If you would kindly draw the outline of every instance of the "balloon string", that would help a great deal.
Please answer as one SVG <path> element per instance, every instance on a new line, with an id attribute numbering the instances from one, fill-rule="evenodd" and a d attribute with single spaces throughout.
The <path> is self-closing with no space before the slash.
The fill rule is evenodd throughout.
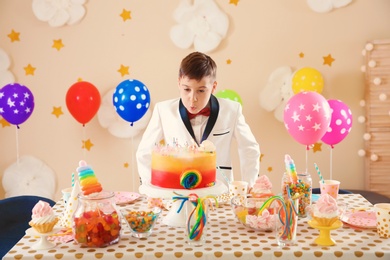
<path id="1" fill-rule="evenodd" d="M 135 172 L 134 155 L 134 150 L 133 135 L 131 138 L 131 163 L 132 167 L 131 171 L 132 177 L 132 182 L 133 192 L 136 192 L 135 185 Z"/>
<path id="2" fill-rule="evenodd" d="M 307 148 L 305 153 L 306 167 L 306 171 L 305 171 L 307 174 L 308 170 L 308 152 Z"/>
<path id="3" fill-rule="evenodd" d="M 19 127 L 17 127 L 16 130 L 16 152 L 17 164 L 19 167 L 19 135 L 18 137 L 19 131 Z"/>
<path id="4" fill-rule="evenodd" d="M 330 149 L 330 180 L 334 180 L 332 178 L 332 161 L 333 161 L 332 157 L 333 149 Z"/>
<path id="5" fill-rule="evenodd" d="M 83 152 L 82 156 L 84 159 L 85 161 L 86 159 L 86 149 L 85 145 L 86 139 L 86 127 L 87 126 L 83 125 L 82 130 L 82 136 L 83 148 Z"/>

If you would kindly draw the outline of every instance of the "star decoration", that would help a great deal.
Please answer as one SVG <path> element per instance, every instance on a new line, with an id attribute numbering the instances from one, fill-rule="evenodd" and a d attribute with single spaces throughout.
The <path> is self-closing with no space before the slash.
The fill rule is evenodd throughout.
<path id="1" fill-rule="evenodd" d="M 82 78 L 79 78 L 78 77 L 77 82 L 80 82 L 84 80 Z"/>
<path id="2" fill-rule="evenodd" d="M 315 143 L 313 146 L 313 151 L 314 153 L 318 151 L 322 151 L 321 147 L 322 145 L 322 143 Z"/>
<path id="3" fill-rule="evenodd" d="M 57 39 L 59 40 L 53 40 L 53 44 L 52 47 L 57 49 L 59 51 L 63 46 L 64 48 L 64 44 L 62 43 L 62 39 Z"/>
<path id="4" fill-rule="evenodd" d="M 10 124 L 10 123 L 3 118 L 0 119 L 0 124 L 1 124 L 3 128 L 11 125 Z"/>
<path id="5" fill-rule="evenodd" d="M 234 4 L 236 6 L 239 4 L 237 3 L 241 0 L 230 0 L 229 3 L 230 4 Z"/>
<path id="6" fill-rule="evenodd" d="M 268 167 L 267 170 L 268 172 L 272 172 L 273 168 L 272 167 Z"/>
<path id="7" fill-rule="evenodd" d="M 129 11 L 125 9 L 123 9 L 122 13 L 120 15 L 125 23 L 126 20 L 130 20 L 131 18 L 131 11 Z"/>
<path id="8" fill-rule="evenodd" d="M 118 68 L 118 72 L 121 73 L 122 78 L 124 75 L 129 75 L 129 66 L 125 66 L 121 64 L 121 66 L 119 70 Z"/>
<path id="9" fill-rule="evenodd" d="M 129 167 L 129 163 L 125 162 L 123 166 L 125 167 L 123 168 L 128 168 Z"/>
<path id="10" fill-rule="evenodd" d="M 261 154 L 260 157 L 260 162 L 261 162 L 264 156 L 264 154 Z"/>
<path id="11" fill-rule="evenodd" d="M 87 149 L 89 152 L 91 148 L 94 144 L 89 140 L 91 139 L 89 139 L 85 141 L 83 140 L 82 139 L 83 146 L 82 144 L 82 149 Z"/>
<path id="12" fill-rule="evenodd" d="M 327 65 L 331 66 L 333 61 L 335 61 L 335 60 L 331 55 L 330 53 L 328 56 L 325 56 L 323 57 L 324 61 L 323 65 Z"/>
<path id="13" fill-rule="evenodd" d="M 55 115 L 58 119 L 60 115 L 63 115 L 62 108 L 60 107 L 55 107 L 54 105 L 53 110 L 51 114 Z"/>
<path id="14" fill-rule="evenodd" d="M 11 42 L 18 41 L 20 41 L 19 35 L 21 34 L 19 32 L 15 32 L 13 29 L 10 34 L 6 35 L 10 38 Z"/>
<path id="15" fill-rule="evenodd" d="M 227 59 L 226 62 L 227 64 L 231 64 L 232 63 L 231 59 Z"/>
<path id="16" fill-rule="evenodd" d="M 306 55 L 302 52 L 300 52 L 299 55 L 300 58 L 304 58 L 304 55 Z"/>
<path id="17" fill-rule="evenodd" d="M 28 66 L 24 67 L 25 73 L 27 75 L 34 75 L 35 70 L 36 68 L 32 66 L 30 65 L 32 64 L 28 64 Z"/>

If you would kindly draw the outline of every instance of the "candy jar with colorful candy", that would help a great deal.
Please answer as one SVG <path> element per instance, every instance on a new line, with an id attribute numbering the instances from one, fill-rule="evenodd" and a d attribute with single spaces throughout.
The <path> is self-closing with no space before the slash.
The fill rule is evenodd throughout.
<path id="1" fill-rule="evenodd" d="M 73 223 L 72 228 L 74 239 L 80 245 L 88 247 L 104 247 L 118 242 L 120 238 L 121 222 L 121 218 L 116 207 L 115 200 L 115 194 L 110 191 L 104 191 L 101 186 L 96 177 L 93 170 L 83 161 L 81 161 L 77 170 L 79 174 L 79 178 L 82 191 L 78 196 L 78 206 L 73 216 Z"/>

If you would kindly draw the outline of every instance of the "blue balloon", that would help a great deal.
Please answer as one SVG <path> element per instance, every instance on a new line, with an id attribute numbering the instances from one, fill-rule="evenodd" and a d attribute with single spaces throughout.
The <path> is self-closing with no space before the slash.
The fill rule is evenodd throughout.
<path id="1" fill-rule="evenodd" d="M 135 79 L 129 79 L 123 81 L 117 86 L 113 95 L 113 103 L 116 111 L 120 117 L 132 124 L 137 121 L 142 118 L 150 107 L 150 94 L 148 88 L 141 82 Z"/>

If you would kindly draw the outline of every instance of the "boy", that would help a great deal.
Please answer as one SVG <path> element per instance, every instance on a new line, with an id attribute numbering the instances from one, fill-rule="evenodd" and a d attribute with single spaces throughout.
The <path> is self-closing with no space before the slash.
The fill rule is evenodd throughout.
<path id="1" fill-rule="evenodd" d="M 143 135 L 136 154 L 141 183 L 150 183 L 151 173 L 151 152 L 154 146 L 163 140 L 167 143 L 177 140 L 180 145 L 191 144 L 195 141 L 199 145 L 206 139 L 210 141 L 216 146 L 217 160 L 217 179 L 226 184 L 226 178 L 233 181 L 233 174 L 231 163 L 230 149 L 232 138 L 236 138 L 240 162 L 241 178 L 249 183 L 249 188 L 253 185 L 259 173 L 259 159 L 260 153 L 259 146 L 245 121 L 240 103 L 225 99 L 216 98 L 213 94 L 217 88 L 216 73 L 217 67 L 214 61 L 208 56 L 198 51 L 190 54 L 182 60 L 179 71 L 178 83 L 180 98 L 160 102 L 156 104 L 150 121 Z"/>

